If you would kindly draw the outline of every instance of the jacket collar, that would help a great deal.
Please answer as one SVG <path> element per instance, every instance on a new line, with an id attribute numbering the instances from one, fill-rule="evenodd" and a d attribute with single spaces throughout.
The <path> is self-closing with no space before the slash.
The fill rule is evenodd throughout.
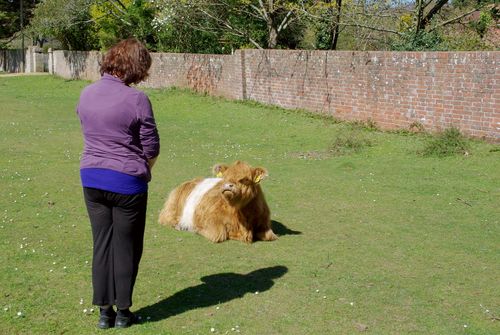
<path id="1" fill-rule="evenodd" d="M 119 78 L 107 73 L 104 73 L 101 78 L 104 80 L 109 80 L 117 82 L 124 84 L 123 80 L 122 80 Z"/>

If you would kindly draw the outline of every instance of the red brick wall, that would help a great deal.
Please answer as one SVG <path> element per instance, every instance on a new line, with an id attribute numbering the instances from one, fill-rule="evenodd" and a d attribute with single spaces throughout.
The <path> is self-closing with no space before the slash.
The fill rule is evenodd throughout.
<path id="1" fill-rule="evenodd" d="M 434 131 L 454 126 L 459 128 L 468 135 L 500 141 L 500 52 L 378 52 L 316 51 L 244 50 L 246 87 L 245 98 L 288 108 L 301 108 L 347 120 L 372 120 L 383 129 L 408 129 L 412 124 L 419 123 L 427 130 Z"/>
<path id="2" fill-rule="evenodd" d="M 180 54 L 172 53 L 155 53 L 151 55 L 153 59 L 149 79 L 141 85 L 147 87 L 160 88 L 173 86 L 189 88 L 199 92 L 236 99 L 242 99 L 241 91 L 242 83 L 240 59 L 231 55 Z"/>
<path id="3" fill-rule="evenodd" d="M 161 53 L 153 54 L 153 63 L 150 76 L 143 86 L 156 88 L 173 86 L 190 88 L 197 91 L 233 99 L 247 99 L 288 108 L 299 108 L 333 116 L 342 120 L 372 120 L 383 129 L 407 129 L 413 125 L 422 125 L 426 131 L 437 131 L 453 126 L 459 128 L 465 134 L 500 142 L 500 52 L 365 52 L 329 51 L 250 50 L 240 50 L 231 55 L 210 55 Z M 98 55 L 90 53 L 83 60 L 77 61 L 83 53 L 69 53 L 54 53 L 55 73 L 64 77 L 95 79 Z M 78 64 L 62 66 L 64 62 L 75 62 Z"/>

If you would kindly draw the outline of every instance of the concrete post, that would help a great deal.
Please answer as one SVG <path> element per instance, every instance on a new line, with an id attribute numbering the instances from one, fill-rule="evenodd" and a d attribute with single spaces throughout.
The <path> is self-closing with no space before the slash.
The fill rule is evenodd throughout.
<path id="1" fill-rule="evenodd" d="M 54 49 L 50 48 L 48 50 L 48 71 L 50 74 L 54 74 L 54 59 L 53 50 Z"/>
<path id="2" fill-rule="evenodd" d="M 21 72 L 30 73 L 32 72 L 32 63 L 33 59 L 32 54 L 32 47 L 27 47 L 26 49 L 22 49 L 21 51 L 23 56 L 22 55 L 23 60 L 21 62 L 25 61 L 24 62 L 24 63 L 20 70 Z"/>
<path id="3" fill-rule="evenodd" d="M 44 69 L 44 54 L 42 53 L 42 49 L 39 47 L 33 47 L 32 50 L 33 61 L 32 68 L 32 72 L 45 72 Z"/>

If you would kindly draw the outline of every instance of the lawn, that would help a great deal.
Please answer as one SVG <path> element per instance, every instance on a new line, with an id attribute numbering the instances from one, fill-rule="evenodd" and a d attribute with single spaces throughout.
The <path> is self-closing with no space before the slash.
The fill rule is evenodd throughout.
<path id="1" fill-rule="evenodd" d="M 0 254 L 0 334 L 289 334 L 500 334 L 500 151 L 497 145 L 472 140 L 468 154 L 441 158 L 420 155 L 428 136 L 404 133 L 387 133 L 293 111 L 196 95 L 182 90 L 147 90 L 153 105 L 162 142 L 161 155 L 153 171 L 144 252 L 134 296 L 134 309 L 144 322 L 124 331 L 96 329 L 97 313 L 91 303 L 91 233 L 83 201 L 78 172 L 82 141 L 75 107 L 80 91 L 88 82 L 64 80 L 48 76 L 0 78 Z M 213 164 L 239 160 L 267 168 L 270 176 L 261 183 L 272 212 L 273 225 L 280 238 L 274 242 L 259 242 L 249 245 L 234 241 L 214 245 L 200 236 L 157 225 L 156 218 L 169 191 L 179 183 L 197 176 L 209 176 Z M 340 136 L 363 139 L 360 150 L 331 150 Z"/>

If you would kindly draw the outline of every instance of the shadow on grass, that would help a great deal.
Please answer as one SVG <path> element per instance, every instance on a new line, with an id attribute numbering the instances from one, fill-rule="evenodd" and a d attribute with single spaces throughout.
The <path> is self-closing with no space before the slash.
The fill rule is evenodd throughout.
<path id="1" fill-rule="evenodd" d="M 295 231 L 288 228 L 286 226 L 279 222 L 274 220 L 271 221 L 272 228 L 274 233 L 280 236 L 285 235 L 299 235 L 303 233 L 299 231 Z"/>
<path id="2" fill-rule="evenodd" d="M 142 321 L 146 321 L 146 317 L 151 317 L 147 322 L 159 321 L 194 309 L 212 306 L 238 298 L 242 297 L 247 293 L 263 292 L 270 289 L 274 284 L 274 280 L 284 275 L 289 269 L 284 266 L 274 266 L 253 271 L 247 274 L 228 273 L 224 273 L 206 276 L 201 278 L 202 284 L 186 288 L 163 300 L 151 305 L 142 308 L 135 313 L 142 317 Z"/>

